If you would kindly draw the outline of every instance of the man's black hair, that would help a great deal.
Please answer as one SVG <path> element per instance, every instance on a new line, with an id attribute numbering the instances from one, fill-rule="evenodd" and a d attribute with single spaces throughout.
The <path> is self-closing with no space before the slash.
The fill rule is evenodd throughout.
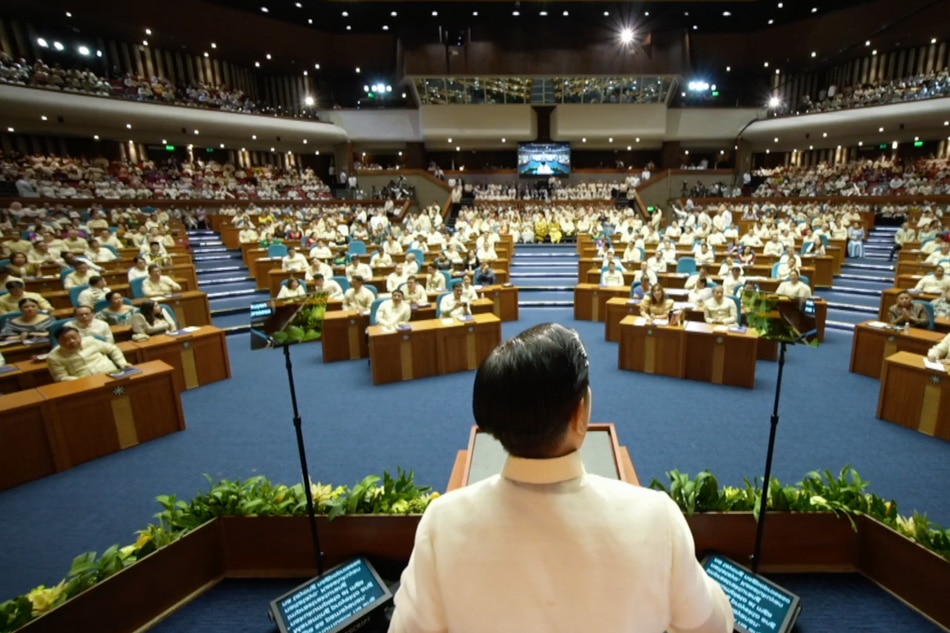
<path id="1" fill-rule="evenodd" d="M 551 322 L 532 327 L 499 346 L 483 361 L 476 374 L 473 393 L 473 413 L 478 426 L 493 435 L 511 455 L 530 458 L 548 457 L 559 445 L 568 429 L 569 422 L 581 399 L 589 392 L 589 366 L 587 352 L 576 331 Z"/>

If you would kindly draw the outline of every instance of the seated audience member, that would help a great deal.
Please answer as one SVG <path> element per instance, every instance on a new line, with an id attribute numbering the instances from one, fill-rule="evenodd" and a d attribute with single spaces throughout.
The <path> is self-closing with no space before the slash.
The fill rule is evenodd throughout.
<path id="1" fill-rule="evenodd" d="M 812 296 L 811 288 L 806 284 L 801 281 L 799 273 L 795 270 L 791 270 L 787 279 L 780 283 L 775 294 L 791 298 L 806 299 Z"/>
<path id="2" fill-rule="evenodd" d="M 725 293 L 728 296 L 734 296 L 737 289 L 743 287 L 745 280 L 742 274 L 742 269 L 738 265 L 734 265 L 726 276 L 723 277 L 721 282 Z"/>
<path id="3" fill-rule="evenodd" d="M 67 275 L 63 280 L 64 288 L 68 290 L 76 286 L 84 285 L 88 285 L 93 275 L 87 262 L 79 260 L 75 262 L 75 269 Z"/>
<path id="4" fill-rule="evenodd" d="M 107 294 L 106 298 L 108 305 L 103 308 L 96 314 L 96 318 L 103 321 L 109 325 L 129 325 L 132 315 L 138 310 L 133 306 L 125 303 L 122 292 L 114 291 Z"/>
<path id="5" fill-rule="evenodd" d="M 77 298 L 77 304 L 92 307 L 98 302 L 105 299 L 110 290 L 106 285 L 106 280 L 102 277 L 94 274 L 90 279 L 89 287 L 81 291 Z"/>
<path id="6" fill-rule="evenodd" d="M 389 253 L 385 251 L 381 251 L 373 254 L 370 258 L 370 264 L 371 268 L 377 269 L 381 267 L 386 267 L 394 265 L 393 259 Z"/>
<path id="7" fill-rule="evenodd" d="M 946 364 L 946 363 L 950 362 L 949 354 L 950 356 L 950 333 L 938 343 L 929 349 L 927 355 L 928 359 L 935 361 L 939 360 Z"/>
<path id="8" fill-rule="evenodd" d="M 412 306 L 428 305 L 428 296 L 425 289 L 417 280 L 416 276 L 409 276 L 409 277 L 403 290 L 406 301 Z"/>
<path id="9" fill-rule="evenodd" d="M 359 275 L 354 275 L 351 280 L 351 286 L 344 294 L 343 305 L 343 309 L 362 312 L 369 312 L 375 297 L 371 290 L 365 287 L 363 277 Z"/>
<path id="10" fill-rule="evenodd" d="M 89 241 L 90 248 L 86 256 L 94 262 L 97 263 L 107 263 L 117 259 L 116 255 L 110 249 L 102 247 L 98 240 L 93 239 Z"/>
<path id="11" fill-rule="evenodd" d="M 923 305 L 914 302 L 909 292 L 902 292 L 899 295 L 895 304 L 890 307 L 888 313 L 890 324 L 895 326 L 926 327 L 929 325 L 929 316 Z"/>
<path id="12" fill-rule="evenodd" d="M 387 276 L 386 284 L 387 290 L 389 293 L 398 288 L 407 281 L 408 276 L 403 270 L 402 264 L 396 264 L 392 273 Z"/>
<path id="13" fill-rule="evenodd" d="M 161 274 L 161 268 L 155 264 L 148 264 L 148 278 L 142 283 L 142 290 L 146 297 L 159 296 L 167 296 L 176 293 L 181 292 L 182 289 L 180 285 L 170 277 Z"/>
<path id="14" fill-rule="evenodd" d="M 446 283 L 444 275 L 438 270 L 434 264 L 429 264 L 427 268 L 428 275 L 426 285 L 426 292 L 441 293 L 446 291 Z"/>
<path id="15" fill-rule="evenodd" d="M 7 319 L 0 333 L 0 338 L 8 340 L 18 339 L 23 342 L 27 341 L 48 340 L 49 336 L 49 330 L 54 320 L 52 316 L 41 312 L 37 301 L 28 297 L 24 297 L 18 301 L 18 310 L 22 315 Z"/>
<path id="16" fill-rule="evenodd" d="M 453 288 L 451 294 L 447 294 L 441 298 L 439 305 L 439 315 L 444 318 L 453 317 L 458 317 L 471 314 L 470 302 L 464 297 L 463 292 L 462 284 L 456 284 Z"/>
<path id="17" fill-rule="evenodd" d="M 109 343 L 114 343 L 114 337 L 110 327 L 105 321 L 95 318 L 92 307 L 85 305 L 81 305 L 74 308 L 74 319 L 66 324 L 75 328 L 85 337 L 96 337 Z"/>
<path id="18" fill-rule="evenodd" d="M 364 281 L 371 278 L 373 274 L 369 265 L 361 262 L 360 256 L 355 254 L 352 257 L 349 265 L 345 269 L 345 273 L 348 280 L 352 281 L 353 277 L 360 276 Z"/>
<path id="19" fill-rule="evenodd" d="M 649 277 L 644 277 L 642 281 L 633 285 L 631 291 L 631 299 L 641 300 L 650 293 L 651 283 Z"/>
<path id="20" fill-rule="evenodd" d="M 606 270 L 601 274 L 601 286 L 608 287 L 620 287 L 624 286 L 624 278 L 623 273 L 616 269 L 616 264 L 612 261 L 610 261 Z"/>
<path id="21" fill-rule="evenodd" d="M 120 349 L 112 343 L 101 341 L 93 337 L 84 337 L 80 330 L 67 324 L 57 329 L 55 337 L 59 345 L 48 354 L 47 363 L 53 379 L 58 382 L 74 380 L 98 374 L 114 372 L 130 366 Z"/>
<path id="22" fill-rule="evenodd" d="M 133 266 L 128 271 L 127 275 L 129 283 L 139 278 L 144 278 L 149 276 L 148 267 L 148 263 L 144 257 L 140 256 L 136 256 L 133 261 Z"/>
<path id="23" fill-rule="evenodd" d="M 17 281 L 23 283 L 24 280 L 22 278 L 12 274 L 9 267 L 5 265 L 0 265 L 0 285 L 4 286 L 8 283 L 12 281 Z"/>
<path id="24" fill-rule="evenodd" d="M 934 309 L 935 318 L 950 318 L 950 291 L 948 291 L 932 301 L 931 303 Z"/>
<path id="25" fill-rule="evenodd" d="M 334 275 L 333 268 L 319 258 L 314 258 L 305 273 L 305 278 L 307 281 L 311 281 L 315 279 L 316 275 L 322 275 L 326 279 L 331 279 Z"/>
<path id="26" fill-rule="evenodd" d="M 51 312 L 53 309 L 52 305 L 38 293 L 24 291 L 25 286 L 23 281 L 19 280 L 11 280 L 6 282 L 5 286 L 7 293 L 0 296 L 0 314 L 19 311 L 18 303 L 24 298 L 29 298 L 36 302 L 42 310 Z"/>
<path id="27" fill-rule="evenodd" d="M 711 287 L 707 277 L 700 277 L 694 286 L 689 291 L 687 299 L 687 302 L 698 308 L 702 308 L 707 300 L 712 296 L 712 287 Z"/>
<path id="28" fill-rule="evenodd" d="M 645 297 L 640 304 L 641 315 L 649 322 L 658 319 L 669 319 L 673 309 L 673 300 L 667 296 L 663 287 L 659 284 L 654 284 L 651 289 L 650 294 Z"/>
<path id="29" fill-rule="evenodd" d="M 940 245 L 939 250 L 936 250 L 929 255 L 924 261 L 924 263 L 929 264 L 936 265 L 943 260 L 950 260 L 950 243 L 945 242 Z M 943 267 L 950 265 L 950 264 L 944 262 Z"/>
<path id="30" fill-rule="evenodd" d="M 466 272 L 462 277 L 462 281 L 460 285 L 462 288 L 463 298 L 469 302 L 473 302 L 479 299 L 477 291 L 472 281 L 472 273 Z"/>
<path id="31" fill-rule="evenodd" d="M 321 274 L 314 275 L 312 293 L 317 293 L 326 292 L 328 295 L 328 299 L 343 299 L 344 293 L 339 283 L 332 278 L 327 279 Z"/>
<path id="32" fill-rule="evenodd" d="M 29 263 L 26 254 L 17 252 L 19 253 L 12 253 L 10 257 L 10 263 L 6 266 L 13 278 L 24 279 L 39 276 L 41 272 L 39 266 L 35 264 Z"/>
<path id="33" fill-rule="evenodd" d="M 391 298 L 381 302 L 376 311 L 376 324 L 391 328 L 401 324 L 408 323 L 411 317 L 411 307 L 404 299 L 404 294 L 402 290 L 396 289 L 392 291 Z"/>
<path id="34" fill-rule="evenodd" d="M 485 262 L 484 261 L 476 272 L 474 281 L 477 286 L 490 286 L 496 284 L 496 276 L 489 263 Z"/>
<path id="35" fill-rule="evenodd" d="M 323 260 L 332 258 L 333 254 L 330 248 L 327 246 L 326 241 L 321 239 L 317 241 L 315 246 L 310 251 L 308 256 L 312 259 L 318 259 Z"/>
<path id="36" fill-rule="evenodd" d="M 139 307 L 139 311 L 132 315 L 130 322 L 133 334 L 133 340 L 139 341 L 146 340 L 152 335 L 164 333 L 170 331 L 175 331 L 176 325 L 173 316 L 158 302 L 146 300 Z"/>
<path id="37" fill-rule="evenodd" d="M 915 286 L 914 291 L 933 294 L 943 294 L 950 289 L 950 275 L 947 275 L 945 269 L 941 266 L 937 266 L 931 274 L 924 275 Z"/>
<path id="38" fill-rule="evenodd" d="M 285 271 L 302 272 L 308 268 L 308 263 L 306 257 L 302 254 L 297 252 L 297 248 L 290 246 L 292 247 L 288 247 L 288 252 L 286 256 L 281 259 L 281 269 Z"/>
<path id="39" fill-rule="evenodd" d="M 418 274 L 419 270 L 419 262 L 416 261 L 416 257 L 414 253 L 409 253 L 405 255 L 404 269 L 407 274 Z"/>
<path id="40" fill-rule="evenodd" d="M 429 506 L 416 531 L 414 550 L 397 594 L 389 632 L 486 630 L 484 605 L 492 604 L 492 631 L 539 631 L 539 605 L 543 605 L 546 631 L 688 631 L 692 633 L 731 633 L 734 617 L 727 597 L 696 560 L 691 532 L 680 510 L 665 494 L 586 473 L 580 454 L 590 423 L 592 398 L 588 354 L 576 332 L 555 324 L 540 324 L 496 348 L 480 366 L 475 377 L 473 400 L 474 419 L 482 430 L 494 435 L 508 454 L 501 473 L 443 496 Z M 593 533 L 600 535 L 595 546 L 589 544 Z M 575 599 L 562 600 L 565 590 Z M 536 567 L 543 560 L 543 573 Z"/>
<path id="41" fill-rule="evenodd" d="M 287 299 L 303 297 L 307 296 L 307 291 L 305 286 L 296 277 L 290 277 L 286 284 L 282 284 L 277 296 L 276 299 Z"/>
<path id="42" fill-rule="evenodd" d="M 738 317 L 736 303 L 730 298 L 725 298 L 725 290 L 723 286 L 717 286 L 712 289 L 712 297 L 706 301 L 703 306 L 704 312 L 704 319 L 706 323 L 713 324 L 732 325 L 737 323 Z"/>

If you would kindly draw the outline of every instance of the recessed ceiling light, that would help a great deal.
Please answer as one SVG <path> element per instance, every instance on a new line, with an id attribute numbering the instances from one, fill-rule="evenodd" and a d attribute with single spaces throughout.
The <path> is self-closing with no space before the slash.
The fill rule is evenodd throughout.
<path id="1" fill-rule="evenodd" d="M 870 47 L 871 43 L 870 39 L 865 42 L 865 46 L 868 47 Z"/>
<path id="2" fill-rule="evenodd" d="M 813 7 L 811 10 L 811 13 L 817 13 L 818 9 L 817 7 Z"/>
<path id="3" fill-rule="evenodd" d="M 302 3 L 298 2 L 296 2 L 295 5 L 298 8 L 302 8 Z"/>
<path id="4" fill-rule="evenodd" d="M 872 51 L 872 56 L 877 55 L 877 50 L 875 49 L 873 50 Z"/>
<path id="5" fill-rule="evenodd" d="M 472 12 L 473 17 L 478 17 L 479 13 L 477 10 Z"/>
<path id="6" fill-rule="evenodd" d="M 391 17 L 397 17 L 398 14 L 397 11 L 391 11 L 390 14 Z"/>
<path id="7" fill-rule="evenodd" d="M 565 10 L 562 12 L 562 16 L 566 17 L 569 16 L 569 11 Z"/>
<path id="8" fill-rule="evenodd" d="M 256 135 L 252 135 L 252 140 L 256 140 L 257 139 Z"/>
<path id="9" fill-rule="evenodd" d="M 383 25 L 382 28 L 382 30 L 387 31 L 389 30 L 389 26 L 387 25 Z"/>
<path id="10" fill-rule="evenodd" d="M 645 11 L 644 14 L 645 17 L 649 17 L 650 16 L 650 12 L 649 11 Z"/>
<path id="11" fill-rule="evenodd" d="M 811 54 L 811 57 L 814 58 L 818 55 L 817 54 L 814 50 Z"/>
<path id="12" fill-rule="evenodd" d="M 313 153 L 316 155 L 320 155 L 320 151 L 318 150 L 317 150 Z"/>
<path id="13" fill-rule="evenodd" d="M 401 98 L 405 99 L 407 97 L 407 93 L 403 92 L 401 95 Z"/>
<path id="14" fill-rule="evenodd" d="M 267 55 L 266 53 L 266 58 L 267 60 L 271 60 L 272 59 L 272 55 L 268 53 Z"/>
<path id="15" fill-rule="evenodd" d="M 935 38 L 932 38 L 930 43 L 932 44 L 936 44 L 937 42 L 937 38 L 933 37 Z"/>
<path id="16" fill-rule="evenodd" d="M 211 48 L 216 50 L 217 46 L 215 42 L 211 42 Z"/>
<path id="17" fill-rule="evenodd" d="M 146 28 L 145 30 L 145 34 L 151 36 L 152 34 L 152 32 L 150 28 Z"/>
<path id="18" fill-rule="evenodd" d="M 603 14 L 604 17 L 608 17 L 609 15 L 609 11 L 604 11 Z"/>
<path id="19" fill-rule="evenodd" d="M 689 16 L 689 12 L 688 11 L 684 11 L 684 16 Z"/>
<path id="20" fill-rule="evenodd" d="M 863 141 L 859 141 L 858 144 L 859 148 L 861 146 L 863 146 Z"/>
<path id="21" fill-rule="evenodd" d="M 71 18 L 72 17 L 72 13 L 68 11 L 66 11 L 65 14 L 67 18 Z"/>
<path id="22" fill-rule="evenodd" d="M 341 17 L 349 17 L 349 15 L 348 11 L 342 11 L 341 15 L 343 16 Z"/>
<path id="23" fill-rule="evenodd" d="M 13 133 L 15 131 L 13 127 L 8 127 L 7 130 L 8 132 Z"/>
<path id="24" fill-rule="evenodd" d="M 148 40 L 143 40 L 142 44 L 147 47 L 149 44 Z M 54 45 L 55 47 L 55 44 Z"/>
<path id="25" fill-rule="evenodd" d="M 274 146 L 273 148 L 272 146 L 270 149 L 270 152 L 274 152 L 275 150 Z"/>
<path id="26" fill-rule="evenodd" d="M 311 25 L 313 24 L 313 19 L 311 18 L 308 19 L 308 24 Z"/>
<path id="27" fill-rule="evenodd" d="M 779 142 L 779 138 L 777 137 L 775 137 L 774 140 L 775 143 L 778 143 Z"/>
<path id="28" fill-rule="evenodd" d="M 222 143 L 218 146 L 222 149 L 226 148 L 225 147 L 224 143 Z"/>
<path id="29" fill-rule="evenodd" d="M 355 71 L 358 75 L 361 71 L 360 67 L 356 67 L 355 70 Z"/>
<path id="30" fill-rule="evenodd" d="M 825 132 L 822 134 L 823 138 L 827 138 L 828 135 L 827 132 Z"/>
<path id="31" fill-rule="evenodd" d="M 63 44 L 57 41 L 53 42 L 53 47 L 58 51 L 63 51 L 65 47 L 64 46 Z"/>
<path id="32" fill-rule="evenodd" d="M 884 131 L 884 127 L 879 127 L 879 132 L 883 133 Z"/>
<path id="33" fill-rule="evenodd" d="M 778 8 L 781 9 L 783 8 L 783 3 L 781 2 L 780 1 L 777 5 Z"/>
<path id="34" fill-rule="evenodd" d="M 38 38 L 37 40 L 37 44 L 42 47 L 46 48 L 50 47 L 47 41 L 43 38 Z"/>
<path id="35" fill-rule="evenodd" d="M 608 142 L 612 143 L 613 141 L 613 137 L 610 137 L 608 140 Z"/>
<path id="36" fill-rule="evenodd" d="M 48 119 L 49 118 L 45 115 L 41 115 L 41 120 L 43 121 L 47 121 Z"/>
<path id="37" fill-rule="evenodd" d="M 320 64 L 315 62 L 314 67 L 316 70 L 320 70 Z"/>
<path id="38" fill-rule="evenodd" d="M 635 140 L 636 143 L 640 143 L 640 138 L 638 137 L 636 137 Z"/>
<path id="39" fill-rule="evenodd" d="M 161 144 L 166 144 L 167 142 L 166 138 L 165 140 L 164 138 L 161 142 L 163 143 Z"/>
<path id="40" fill-rule="evenodd" d="M 520 16 L 520 11 L 517 10 L 517 9 L 512 11 L 512 15 L 516 17 L 519 16 Z"/>
<path id="41" fill-rule="evenodd" d="M 726 72 L 731 72 L 731 66 L 727 66 L 726 68 Z"/>
<path id="42" fill-rule="evenodd" d="M 308 71 L 306 70 L 303 71 L 303 76 L 308 76 Z"/>
<path id="43" fill-rule="evenodd" d="M 203 54 L 204 57 L 207 58 L 209 57 L 209 54 L 206 50 Z"/>
<path id="44" fill-rule="evenodd" d="M 303 139 L 303 144 L 308 144 L 308 139 Z"/>
<path id="45" fill-rule="evenodd" d="M 548 15 L 548 12 L 544 10 L 543 10 L 539 12 L 539 14 L 540 16 L 545 17 Z"/>
<path id="46" fill-rule="evenodd" d="M 260 9 L 262 12 L 267 13 L 269 12 L 269 9 L 266 7 L 262 6 Z"/>
<path id="47" fill-rule="evenodd" d="M 260 63 L 259 61 L 255 61 L 254 63 L 255 67 L 259 68 L 260 67 Z"/>
<path id="48" fill-rule="evenodd" d="M 132 129 L 132 125 L 129 123 L 127 123 L 126 126 L 127 129 Z"/>
<path id="49" fill-rule="evenodd" d="M 775 72 L 776 75 L 780 74 L 780 69 L 776 69 Z"/>
<path id="50" fill-rule="evenodd" d="M 733 14 L 729 11 L 723 11 L 722 15 L 724 16 L 722 17 L 731 17 L 732 15 Z"/>
<path id="51" fill-rule="evenodd" d="M 768 68 L 769 66 L 769 62 L 767 61 L 764 62 L 764 67 Z"/>
<path id="52" fill-rule="evenodd" d="M 503 137 L 501 140 L 502 143 L 506 143 L 506 138 Z"/>
<path id="53" fill-rule="evenodd" d="M 698 25 L 693 25 L 693 30 L 698 30 Z"/>
<path id="54" fill-rule="evenodd" d="M 246 148 L 242 147 L 240 151 L 243 152 L 247 151 L 246 150 Z"/>
<path id="55" fill-rule="evenodd" d="M 584 138 L 582 138 L 582 143 L 586 143 L 587 141 L 586 137 Z"/>
<path id="56" fill-rule="evenodd" d="M 99 140 L 100 139 L 99 135 L 94 135 L 93 139 L 95 140 Z M 164 145 L 164 140 L 163 143 Z"/>
<path id="57" fill-rule="evenodd" d="M 774 19 L 769 19 L 767 23 L 769 25 L 773 25 L 774 23 Z"/>
<path id="58" fill-rule="evenodd" d="M 628 150 L 626 151 L 630 151 L 632 150 L 632 146 L 628 145 L 626 149 Z"/>
<path id="59" fill-rule="evenodd" d="M 450 143 L 452 143 L 452 138 L 448 138 L 447 142 Z"/>
<path id="60" fill-rule="evenodd" d="M 438 16 L 438 12 L 437 10 L 433 10 L 431 13 L 431 14 L 433 17 L 437 17 Z"/>

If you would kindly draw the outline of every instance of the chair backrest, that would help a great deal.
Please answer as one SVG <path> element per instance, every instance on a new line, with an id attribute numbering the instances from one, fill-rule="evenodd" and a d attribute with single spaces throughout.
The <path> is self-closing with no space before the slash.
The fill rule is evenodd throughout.
<path id="1" fill-rule="evenodd" d="M 344 293 L 350 288 L 350 284 L 348 279 L 344 276 L 333 276 L 332 279 L 338 283 Z"/>
<path id="2" fill-rule="evenodd" d="M 365 242 L 361 240 L 351 240 L 348 245 L 348 253 L 352 255 L 353 254 L 367 254 L 367 248 Z"/>
<path id="3" fill-rule="evenodd" d="M 371 306 L 370 313 L 370 325 L 377 325 L 377 321 L 376 319 L 379 306 L 388 299 L 382 298 L 378 298 L 373 301 Z"/>
<path id="4" fill-rule="evenodd" d="M 807 276 L 803 275 L 799 275 L 800 281 L 804 284 L 810 286 L 810 278 Z"/>
<path id="5" fill-rule="evenodd" d="M 268 257 L 272 258 L 279 257 L 283 257 L 287 256 L 288 252 L 287 245 L 280 243 L 276 244 L 272 244 L 268 246 Z"/>
<path id="6" fill-rule="evenodd" d="M 371 291 L 374 296 L 374 297 L 378 297 L 378 290 L 376 286 L 372 284 L 364 284 L 364 287 Z"/>
<path id="7" fill-rule="evenodd" d="M 407 255 L 411 253 L 415 255 L 416 264 L 420 267 L 420 271 L 424 267 L 424 263 L 425 255 L 423 251 L 419 249 L 408 249 L 406 252 Z"/>
<path id="8" fill-rule="evenodd" d="M 919 300 L 914 300 L 913 303 L 918 304 L 923 306 L 928 316 L 928 329 L 933 330 L 935 329 L 935 313 L 933 305 L 929 301 Z"/>
<path id="9" fill-rule="evenodd" d="M 180 325 L 177 321 L 177 317 L 175 312 L 169 305 L 165 304 L 159 304 L 166 314 L 171 318 L 174 329 L 179 329 Z"/>
<path id="10" fill-rule="evenodd" d="M 692 257 L 680 257 L 677 262 L 676 273 L 686 273 L 691 274 L 697 272 L 696 260 Z"/>
<path id="11" fill-rule="evenodd" d="M 828 236 L 824 234 L 820 234 L 819 237 L 821 241 L 823 246 L 826 247 L 829 245 L 830 241 Z"/>
<path id="12" fill-rule="evenodd" d="M 641 281 L 634 281 L 631 285 L 630 296 L 632 299 L 635 295 L 635 290 L 643 285 Z"/>
<path id="13" fill-rule="evenodd" d="M 441 270 L 437 272 L 439 272 L 445 279 L 445 286 L 448 290 L 451 287 L 452 277 L 449 271 Z"/>
<path id="14" fill-rule="evenodd" d="M 737 312 L 737 324 L 742 324 L 743 320 L 743 317 L 741 303 L 741 299 L 736 296 L 731 296 L 727 297 L 735 303 Z"/>
<path id="15" fill-rule="evenodd" d="M 103 310 L 109 306 L 109 299 L 103 299 L 96 302 L 94 306 L 94 312 L 98 313 Z M 130 298 L 124 297 L 122 302 L 126 305 L 134 305 Z"/>
<path id="16" fill-rule="evenodd" d="M 64 280 L 68 275 L 72 273 L 75 269 L 70 267 L 65 269 L 61 271 L 60 276 L 61 280 Z"/>
<path id="17" fill-rule="evenodd" d="M 452 290 L 455 286 L 460 284 L 464 282 L 463 281 L 462 278 L 451 278 L 448 283 L 447 286 L 447 290 Z"/>
<path id="18" fill-rule="evenodd" d="M 130 282 L 130 287 L 132 294 L 133 298 L 143 298 L 146 296 L 143 287 L 143 285 L 147 277 L 142 277 L 134 279 Z"/>
<path id="19" fill-rule="evenodd" d="M 646 252 L 644 248 L 642 247 L 635 247 L 639 250 L 640 254 L 640 261 L 642 261 L 646 260 Z"/>
<path id="20" fill-rule="evenodd" d="M 75 307 L 79 305 L 78 300 L 80 293 L 84 290 L 90 287 L 89 284 L 82 284 L 84 285 L 75 286 L 69 289 L 69 293 L 71 304 Z"/>
<path id="21" fill-rule="evenodd" d="M 0 259 L 0 266 L 7 266 L 11 264 L 11 260 L 9 259 Z"/>
<path id="22" fill-rule="evenodd" d="M 805 255 L 811 252 L 814 248 L 814 241 L 804 241 L 800 250 L 800 255 Z"/>
<path id="23" fill-rule="evenodd" d="M 777 278 L 780 267 L 782 265 L 781 262 L 776 262 L 778 263 L 773 264 L 771 271 L 771 277 L 773 278 Z"/>
<path id="24" fill-rule="evenodd" d="M 436 318 L 441 318 L 441 305 L 443 297 L 444 297 L 450 294 L 449 292 L 443 292 L 438 295 L 435 302 L 436 306 Z"/>
<path id="25" fill-rule="evenodd" d="M 17 317 L 22 316 L 22 312 L 18 311 L 14 311 L 0 315 L 0 330 L 4 326 L 8 320 Z"/>
<path id="26" fill-rule="evenodd" d="M 119 257 L 119 253 L 115 247 L 109 244 L 101 244 L 101 247 L 106 249 L 113 253 L 116 257 L 117 258 Z"/>

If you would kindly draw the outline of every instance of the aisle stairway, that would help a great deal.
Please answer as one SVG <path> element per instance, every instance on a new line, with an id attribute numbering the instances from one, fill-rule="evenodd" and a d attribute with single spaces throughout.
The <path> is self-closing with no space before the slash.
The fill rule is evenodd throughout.
<path id="1" fill-rule="evenodd" d="M 575 243 L 568 244 L 517 244 L 510 266 L 510 282 L 519 289 L 519 308 L 557 307 L 561 308 L 573 306 L 573 291 L 577 282 L 578 268 L 578 259 Z"/>
<path id="2" fill-rule="evenodd" d="M 831 289 L 823 289 L 816 293 L 828 302 L 827 327 L 851 332 L 855 324 L 878 317 L 882 291 L 894 286 L 894 263 L 886 261 L 893 243 L 894 227 L 875 227 L 870 233 L 865 249 L 865 257 L 858 259 L 846 259 L 840 275 L 835 278 Z"/>
<path id="3" fill-rule="evenodd" d="M 244 332 L 248 329 L 249 304 L 255 301 L 269 299 L 269 293 L 265 291 L 257 291 L 255 282 L 244 264 L 239 250 L 228 250 L 222 242 L 219 235 L 209 230 L 194 230 L 188 232 L 200 290 L 208 294 L 213 324 L 226 330 L 228 334 Z"/>

